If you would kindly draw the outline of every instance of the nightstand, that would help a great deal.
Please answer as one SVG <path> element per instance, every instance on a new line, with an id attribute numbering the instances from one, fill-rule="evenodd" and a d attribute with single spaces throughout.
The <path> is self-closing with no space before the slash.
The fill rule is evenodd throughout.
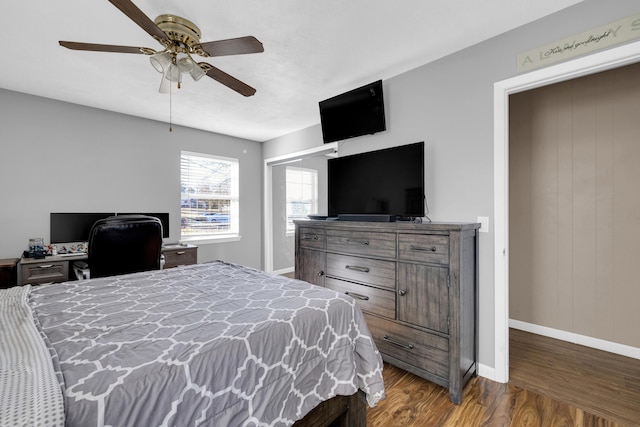
<path id="1" fill-rule="evenodd" d="M 197 251 L 198 247 L 196 245 L 188 244 L 183 245 L 177 244 L 179 245 L 171 245 L 163 246 L 162 250 L 165 260 L 164 269 L 185 265 L 197 264 Z"/>
<path id="2" fill-rule="evenodd" d="M 10 258 L 8 259 L 0 259 L 0 288 L 6 288 L 15 286 L 17 283 L 17 265 L 19 261 L 19 258 Z"/>

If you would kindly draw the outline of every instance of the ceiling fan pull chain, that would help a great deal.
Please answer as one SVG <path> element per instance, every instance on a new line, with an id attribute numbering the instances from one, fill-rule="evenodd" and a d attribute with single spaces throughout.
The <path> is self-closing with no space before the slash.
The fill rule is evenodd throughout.
<path id="1" fill-rule="evenodd" d="M 171 119 L 169 121 L 170 127 L 169 129 L 171 133 L 172 131 L 172 91 L 170 88 L 169 92 L 170 104 L 169 118 Z"/>

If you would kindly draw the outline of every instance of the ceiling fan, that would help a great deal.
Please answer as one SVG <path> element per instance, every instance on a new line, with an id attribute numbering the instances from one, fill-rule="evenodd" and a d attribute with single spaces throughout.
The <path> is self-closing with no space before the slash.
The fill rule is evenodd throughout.
<path id="1" fill-rule="evenodd" d="M 74 50 L 143 54 L 150 55 L 150 60 L 155 69 L 164 75 L 160 86 L 160 92 L 171 93 L 181 86 L 182 74 L 188 74 L 196 81 L 206 75 L 233 90 L 247 97 L 255 94 L 255 89 L 206 62 L 196 62 L 191 55 L 210 57 L 264 52 L 263 44 L 254 37 L 250 36 L 207 42 L 200 42 L 201 34 L 199 28 L 189 20 L 173 15 L 166 14 L 158 16 L 153 22 L 134 4 L 129 0 L 108 0 L 115 6 L 149 34 L 165 48 L 159 51 L 144 47 L 123 46 L 64 41 L 58 41 L 61 46 Z"/>

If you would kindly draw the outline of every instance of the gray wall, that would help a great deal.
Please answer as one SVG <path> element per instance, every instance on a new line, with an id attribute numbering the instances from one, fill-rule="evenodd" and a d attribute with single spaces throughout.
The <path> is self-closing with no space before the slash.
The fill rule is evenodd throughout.
<path id="1" fill-rule="evenodd" d="M 170 236 L 165 242 L 177 242 L 180 238 L 180 151 L 185 150 L 238 158 L 240 162 L 240 230 L 242 238 L 239 242 L 199 244 L 198 262 L 221 259 L 260 268 L 262 256 L 261 186 L 262 182 L 262 147 L 259 143 L 176 126 L 170 134 L 167 124 L 80 106 L 0 89 L 0 258 L 18 257 L 27 246 L 29 237 L 42 237 L 49 242 L 49 212 L 133 211 L 170 213 Z"/>
<path id="2" fill-rule="evenodd" d="M 480 318 L 479 333 L 480 347 L 479 362 L 489 368 L 495 368 L 494 352 L 493 163 L 493 84 L 516 75 L 516 58 L 517 54 L 640 12 L 640 4 L 635 0 L 586 0 L 580 4 L 401 75 L 384 80 L 385 107 L 387 115 L 387 131 L 371 136 L 364 136 L 340 143 L 339 154 L 344 155 L 421 141 L 426 143 L 425 187 L 432 219 L 442 221 L 476 221 L 478 216 L 490 216 L 490 232 L 480 234 Z M 264 156 L 269 158 L 322 145 L 320 125 L 317 125 L 264 143 Z M 453 32 L 465 29 L 452 27 Z"/>

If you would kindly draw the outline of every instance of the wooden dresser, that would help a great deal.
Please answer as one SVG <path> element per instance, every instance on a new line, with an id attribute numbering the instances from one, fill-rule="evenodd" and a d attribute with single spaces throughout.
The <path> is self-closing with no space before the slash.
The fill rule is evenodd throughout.
<path id="1" fill-rule="evenodd" d="M 478 230 L 480 223 L 431 223 L 421 224 L 400 222 L 390 223 L 299 220 L 295 222 L 296 228 L 295 251 L 295 278 L 349 294 L 359 303 L 378 348 L 387 362 L 448 388 L 452 402 L 461 403 L 463 385 L 477 372 L 477 282 Z"/>

